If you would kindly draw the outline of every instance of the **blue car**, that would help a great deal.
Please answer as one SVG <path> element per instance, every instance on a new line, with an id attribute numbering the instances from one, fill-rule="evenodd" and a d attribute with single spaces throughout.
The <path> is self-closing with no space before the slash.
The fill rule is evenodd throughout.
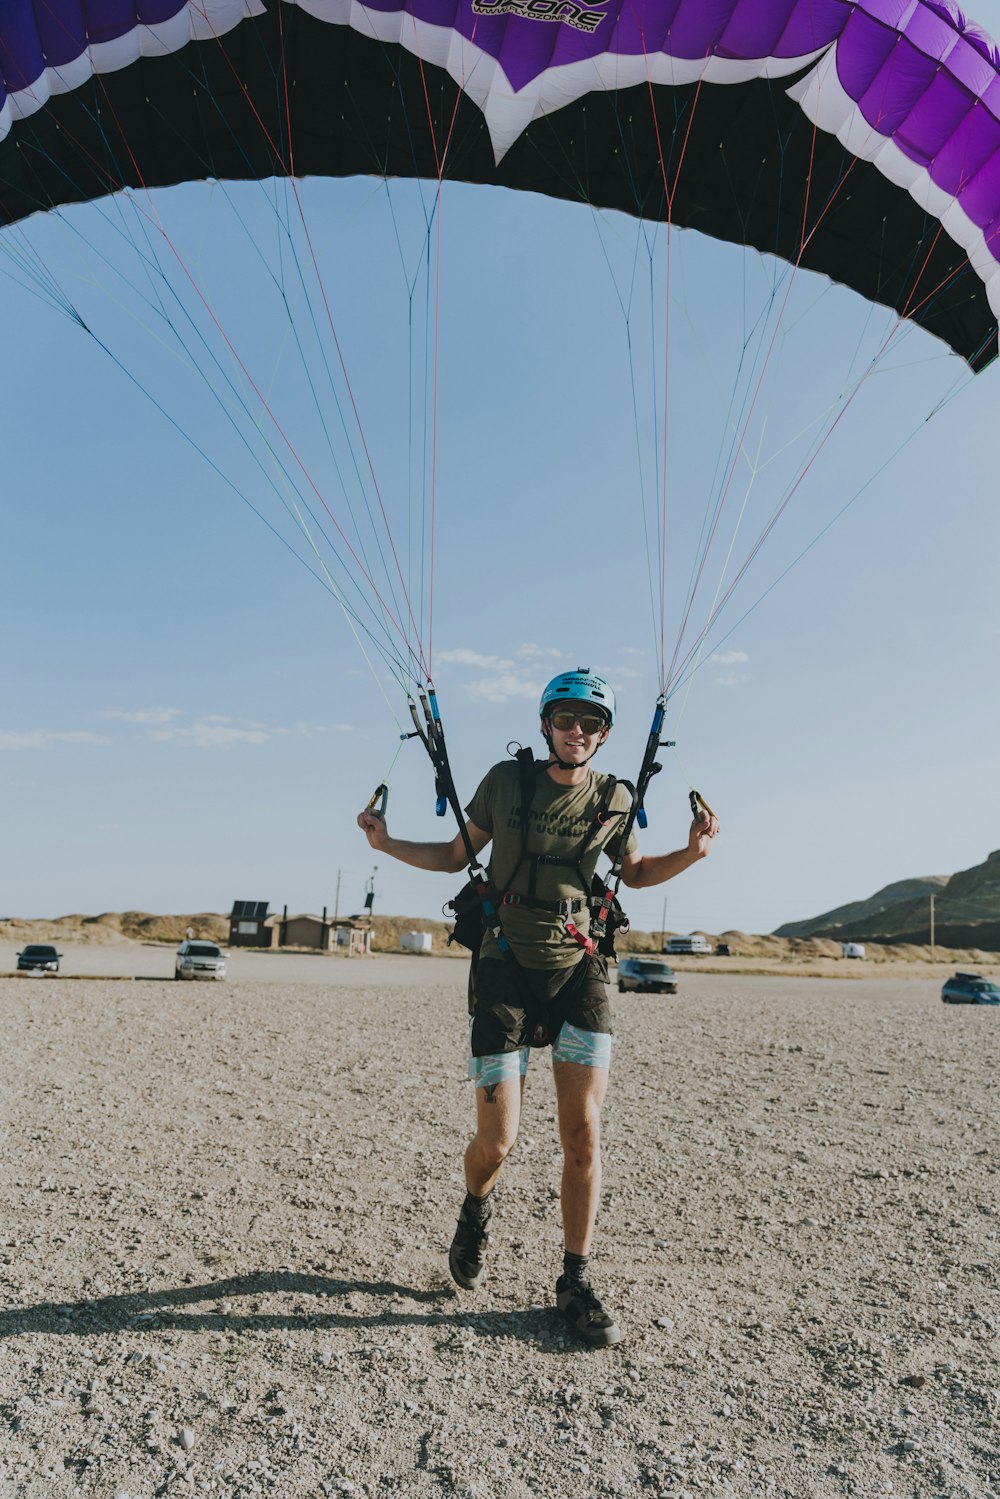
<path id="1" fill-rule="evenodd" d="M 957 973 L 946 981 L 942 990 L 942 999 L 943 1003 L 1000 1005 L 1000 985 L 977 974 Z"/>

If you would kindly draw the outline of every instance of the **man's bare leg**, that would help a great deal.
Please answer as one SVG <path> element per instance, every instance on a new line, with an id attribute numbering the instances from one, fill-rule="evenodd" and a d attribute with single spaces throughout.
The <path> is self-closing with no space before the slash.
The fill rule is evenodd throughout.
<path id="1" fill-rule="evenodd" d="M 556 1284 L 556 1303 L 575 1332 L 588 1347 L 607 1347 L 620 1341 L 622 1331 L 591 1288 L 586 1272 L 601 1191 L 600 1118 L 608 1081 L 608 1069 L 571 1062 L 554 1062 L 553 1069 L 556 1090 L 560 1133 L 564 1157 L 561 1194 L 565 1248 L 563 1272 Z"/>
<path id="2" fill-rule="evenodd" d="M 557 1098 L 559 1127 L 564 1157 L 561 1190 L 565 1250 L 584 1257 L 589 1254 L 599 1204 L 601 1185 L 600 1128 L 602 1107 L 608 1084 L 608 1070 L 572 1062 L 554 1062 L 553 1069 Z"/>
<path id="3" fill-rule="evenodd" d="M 476 1089 L 477 1131 L 466 1151 L 464 1161 L 467 1190 L 475 1197 L 483 1198 L 491 1192 L 499 1176 L 503 1163 L 516 1141 L 519 1125 L 522 1099 L 525 1079 L 508 1079 Z"/>
<path id="4" fill-rule="evenodd" d="M 524 1080 L 522 1075 L 476 1088 L 477 1129 L 465 1153 L 466 1198 L 461 1210 L 456 1231 L 449 1253 L 449 1266 L 453 1279 L 465 1289 L 477 1290 L 485 1274 L 485 1250 L 488 1243 L 488 1226 L 493 1206 L 488 1200 L 507 1156 L 515 1143 L 519 1126 Z"/>

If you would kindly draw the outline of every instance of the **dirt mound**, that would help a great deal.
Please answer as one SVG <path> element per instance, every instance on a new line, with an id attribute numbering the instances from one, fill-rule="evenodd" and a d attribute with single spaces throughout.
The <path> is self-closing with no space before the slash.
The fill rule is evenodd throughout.
<path id="1" fill-rule="evenodd" d="M 228 942 L 230 925 L 228 917 L 217 913 L 200 913 L 188 915 L 158 915 L 137 911 L 129 911 L 122 914 L 118 919 L 121 924 L 120 928 L 126 936 L 139 941 L 173 943 L 183 941 L 190 927 L 194 937 L 222 943 Z"/>
<path id="2" fill-rule="evenodd" d="M 211 913 L 170 916 L 161 916 L 139 911 L 129 911 L 122 913 L 106 912 L 96 916 L 75 913 L 53 918 L 11 918 L 0 921 L 0 942 L 17 944 L 38 942 L 77 943 L 108 946 L 125 944 L 131 941 L 175 943 L 183 940 L 190 926 L 197 937 L 224 943 L 229 935 L 229 918 Z"/>
<path id="3" fill-rule="evenodd" d="M 18 945 L 29 943 L 53 943 L 57 946 L 68 943 L 83 943 L 91 945 L 115 946 L 127 944 L 128 940 L 118 929 L 99 918 L 74 914 L 50 919 L 11 918 L 0 921 L 0 942 Z"/>
<path id="4" fill-rule="evenodd" d="M 467 956 L 467 951 L 453 944 L 449 949 L 447 941 L 453 925 L 442 920 L 414 917 L 385 917 L 375 916 L 373 946 L 379 953 L 401 951 L 401 939 L 404 934 L 413 932 L 430 933 L 432 940 L 432 950 L 436 955 L 449 954 Z"/>

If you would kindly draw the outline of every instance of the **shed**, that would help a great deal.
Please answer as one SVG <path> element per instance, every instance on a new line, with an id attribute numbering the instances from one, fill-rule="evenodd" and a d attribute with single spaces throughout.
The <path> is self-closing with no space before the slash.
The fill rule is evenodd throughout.
<path id="1" fill-rule="evenodd" d="M 269 901 L 235 900 L 230 915 L 230 927 L 228 943 L 229 947 L 271 947 L 274 941 L 274 927 L 273 920 L 268 924 Z"/>
<path id="2" fill-rule="evenodd" d="M 413 952 L 428 953 L 432 952 L 432 934 L 428 932 L 409 932 L 401 934 L 400 941 L 400 946 L 403 951 Z"/>
<path id="3" fill-rule="evenodd" d="M 322 916 L 307 913 L 286 917 L 281 924 L 281 946 L 288 947 L 310 948 L 319 951 L 329 951 L 335 946 L 335 926 L 327 919 L 325 909 Z"/>

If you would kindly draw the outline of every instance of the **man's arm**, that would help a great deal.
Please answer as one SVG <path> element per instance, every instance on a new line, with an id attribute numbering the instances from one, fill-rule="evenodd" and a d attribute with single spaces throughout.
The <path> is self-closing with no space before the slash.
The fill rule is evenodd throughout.
<path id="1" fill-rule="evenodd" d="M 416 868 L 434 872 L 457 873 L 468 864 L 468 855 L 460 833 L 450 842 L 415 842 L 392 838 L 389 834 L 384 817 L 370 810 L 359 813 L 357 823 L 365 834 L 372 849 Z M 491 835 L 467 820 L 466 833 L 477 856 L 490 841 Z"/>
<path id="2" fill-rule="evenodd" d="M 656 856 L 642 856 L 634 852 L 626 857 L 622 866 L 622 883 L 630 888 L 643 888 L 666 882 L 709 854 L 712 840 L 719 829 L 718 819 L 702 811 L 691 824 L 687 848 Z"/>

